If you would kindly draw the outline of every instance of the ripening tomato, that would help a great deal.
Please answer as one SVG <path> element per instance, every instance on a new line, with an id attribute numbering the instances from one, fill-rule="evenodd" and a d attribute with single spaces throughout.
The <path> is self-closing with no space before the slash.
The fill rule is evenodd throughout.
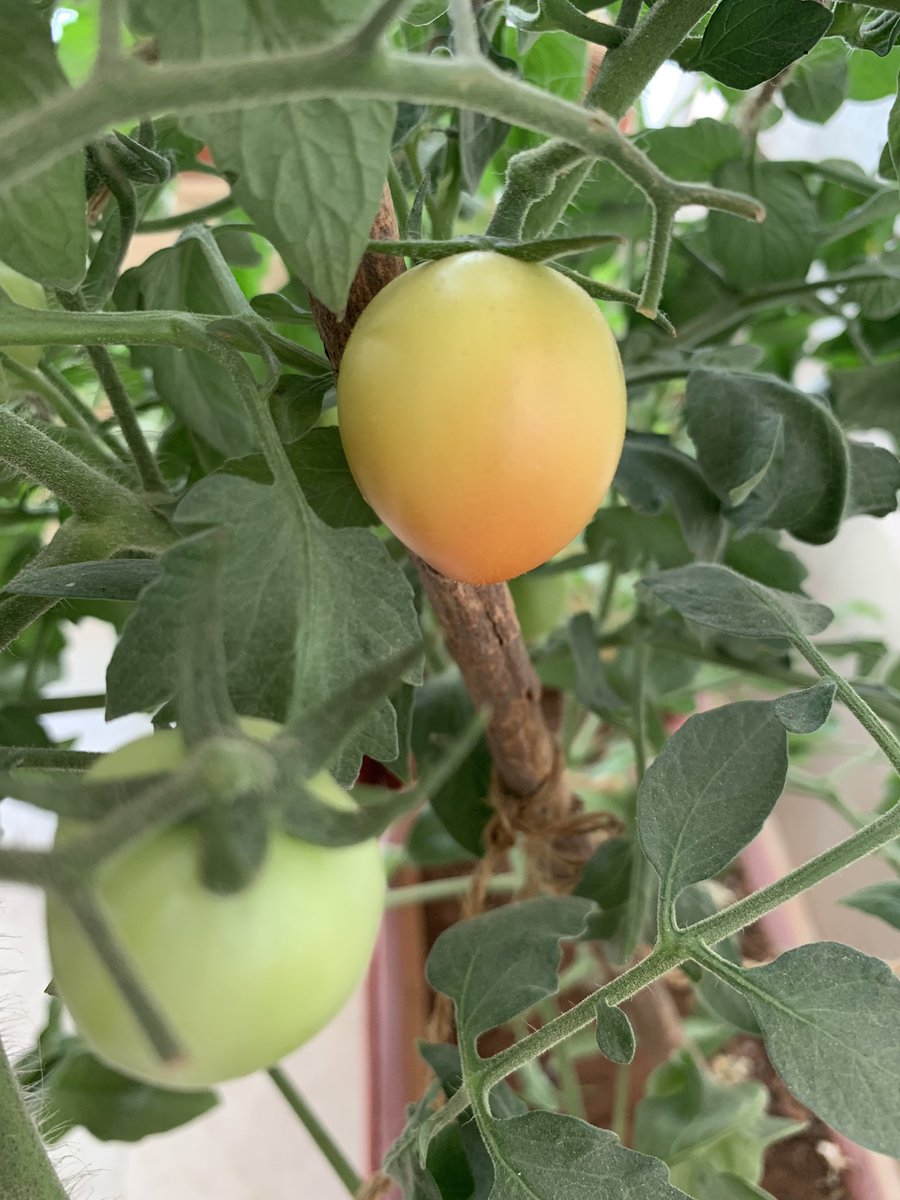
<path id="1" fill-rule="evenodd" d="M 14 303 L 27 308 L 43 310 L 47 307 L 46 295 L 42 286 L 35 281 L 21 274 L 0 262 L 0 287 Z M 34 369 L 39 363 L 44 351 L 44 346 L 16 345 L 2 348 L 9 356 L 24 366 Z"/>
<path id="2" fill-rule="evenodd" d="M 364 311 L 349 340 L 340 369 L 337 392 L 341 434 L 349 465 L 365 497 L 384 522 L 409 548 L 447 576 L 471 583 L 491 583 L 515 577 L 548 560 L 580 532 L 605 496 L 620 457 L 625 429 L 625 385 L 617 345 L 603 314 L 580 287 L 551 268 L 480 250 L 415 267 L 388 284 Z"/>
<path id="3" fill-rule="evenodd" d="M 273 834 L 265 863 L 249 887 L 235 895 L 219 896 L 204 888 L 199 873 L 199 833 L 189 821 L 145 840 L 106 863 L 99 874 L 99 890 L 113 926 L 136 969 L 184 1046 L 184 1058 L 172 1063 L 161 1063 L 72 913 L 57 899 L 48 900 L 48 930 L 54 981 L 82 1036 L 99 1057 L 131 1076 L 173 1089 L 206 1086 L 270 1066 L 318 1032 L 339 1010 L 359 982 L 369 962 L 383 907 L 386 878 L 376 840 L 338 849 L 315 846 L 282 833 Z M 186 754 L 178 731 L 162 731 L 137 740 L 99 761 L 88 773 L 97 780 L 136 778 L 179 766 Z M 339 808 L 353 803 L 326 772 L 311 784 L 323 799 Z M 272 722 L 245 720 L 244 731 L 264 741 L 279 730 Z"/>

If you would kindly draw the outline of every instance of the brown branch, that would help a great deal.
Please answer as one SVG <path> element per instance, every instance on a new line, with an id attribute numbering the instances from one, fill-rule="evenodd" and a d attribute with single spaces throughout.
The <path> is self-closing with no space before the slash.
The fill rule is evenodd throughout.
<path id="1" fill-rule="evenodd" d="M 507 792 L 522 799 L 544 788 L 557 762 L 556 739 L 546 721 L 541 706 L 541 687 L 524 643 L 508 585 L 475 586 L 448 580 L 422 561 L 413 559 L 443 630 L 448 648 L 456 661 L 476 707 L 491 712 L 486 734 L 498 776 Z M 405 269 L 400 257 L 367 254 L 362 261 L 350 292 L 345 315 L 338 317 L 312 297 L 312 310 L 327 354 L 336 372 L 354 324 L 370 300 Z M 371 239 L 397 239 L 399 230 L 388 190 L 372 229 Z M 560 775 L 555 806 L 559 814 L 569 812 L 573 800 Z"/>

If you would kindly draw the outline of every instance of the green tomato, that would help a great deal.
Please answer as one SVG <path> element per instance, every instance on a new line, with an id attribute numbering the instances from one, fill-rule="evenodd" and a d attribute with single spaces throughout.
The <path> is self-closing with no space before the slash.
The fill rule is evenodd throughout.
<path id="1" fill-rule="evenodd" d="M 511 581 L 509 585 L 524 638 L 529 642 L 541 641 L 558 627 L 568 613 L 569 576 L 563 573 L 531 576 L 525 575 Z"/>
<path id="2" fill-rule="evenodd" d="M 48 898 L 48 936 L 55 984 L 81 1035 L 99 1057 L 129 1075 L 170 1088 L 197 1088 L 251 1073 L 278 1061 L 321 1030 L 338 1012 L 360 981 L 369 962 L 383 909 L 386 879 L 377 840 L 340 848 L 317 847 L 282 833 L 273 834 L 265 863 L 249 888 L 224 897 L 206 890 L 199 875 L 200 844 L 197 828 L 189 822 L 151 836 L 105 863 L 98 877 L 99 892 L 118 938 L 185 1050 L 181 1060 L 161 1062 L 74 916 L 60 900 Z M 129 779 L 176 768 L 186 757 L 181 733 L 160 731 L 137 740 L 98 761 L 87 774 L 95 780 Z M 309 786 L 334 807 L 351 808 L 352 800 L 324 771 Z M 244 731 L 262 741 L 274 737 L 280 727 L 268 721 L 244 720 Z"/>
<path id="3" fill-rule="evenodd" d="M 14 303 L 24 307 L 42 310 L 47 308 L 46 293 L 41 285 L 0 262 L 0 287 Z M 0 347 L 7 354 L 22 365 L 31 368 L 37 367 L 44 352 L 44 346 L 18 346 Z"/>

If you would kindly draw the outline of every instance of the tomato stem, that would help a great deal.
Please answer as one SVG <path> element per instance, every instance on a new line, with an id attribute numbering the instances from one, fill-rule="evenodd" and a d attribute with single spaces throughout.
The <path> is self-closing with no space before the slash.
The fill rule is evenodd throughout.
<path id="1" fill-rule="evenodd" d="M 28 1110 L 25 1099 L 17 1083 L 15 1071 L 0 1040 L 0 1179 L 3 1183 L 3 1200 L 66 1200 L 66 1193 L 49 1160 L 37 1127 Z"/>
<path id="2" fill-rule="evenodd" d="M 281 1066 L 274 1066 L 268 1069 L 268 1075 L 298 1118 L 351 1196 L 355 1197 L 362 1187 L 362 1180 L 331 1135 Z"/>

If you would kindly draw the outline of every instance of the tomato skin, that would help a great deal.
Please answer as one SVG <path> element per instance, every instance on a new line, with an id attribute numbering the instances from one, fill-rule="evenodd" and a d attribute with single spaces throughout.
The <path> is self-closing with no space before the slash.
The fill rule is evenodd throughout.
<path id="1" fill-rule="evenodd" d="M 340 849 L 314 846 L 279 832 L 272 835 L 268 856 L 253 883 L 241 893 L 221 897 L 203 888 L 199 873 L 199 834 L 189 822 L 128 848 L 101 869 L 99 889 L 114 929 L 187 1053 L 176 1063 L 161 1063 L 75 919 L 61 902 L 48 898 L 48 933 L 55 984 L 83 1037 L 99 1057 L 129 1075 L 173 1089 L 208 1086 L 270 1066 L 313 1036 L 331 1020 L 358 984 L 368 964 L 383 910 L 385 879 L 380 848 L 375 840 Z M 99 779 L 136 777 L 177 766 L 185 754 L 180 733 L 165 730 L 138 740 L 99 761 L 89 773 Z M 353 803 L 326 772 L 312 782 L 322 798 L 342 808 Z M 242 722 L 251 736 L 272 737 L 279 727 L 268 722 Z"/>
<path id="2" fill-rule="evenodd" d="M 446 576 L 479 585 L 513 578 L 546 561 L 574 539 L 597 509 L 610 484 L 621 453 L 625 427 L 625 380 L 615 340 L 601 311 L 577 285 L 550 268 L 478 250 L 422 265 L 397 278 L 378 294 L 359 319 L 345 350 L 337 386 L 340 430 L 349 465 L 368 502 L 400 540 Z"/>
<path id="3" fill-rule="evenodd" d="M 14 303 L 24 307 L 40 310 L 45 310 L 47 306 L 46 295 L 42 286 L 35 281 L 19 273 L 5 264 L 0 263 L 0 287 Z M 9 347 L 0 347 L 3 351 L 20 364 L 33 369 L 37 367 L 43 355 L 44 347 L 16 345 Z"/>
<path id="4" fill-rule="evenodd" d="M 526 642 L 538 642 L 545 638 L 559 626 L 567 614 L 569 594 L 569 577 L 564 573 L 544 575 L 525 576 L 511 581 L 510 588 L 523 636 Z"/>

